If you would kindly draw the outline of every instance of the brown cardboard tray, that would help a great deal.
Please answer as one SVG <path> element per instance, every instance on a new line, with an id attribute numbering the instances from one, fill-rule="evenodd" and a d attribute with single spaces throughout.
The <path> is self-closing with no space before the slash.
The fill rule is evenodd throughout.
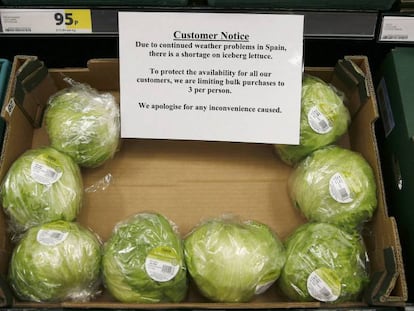
<path id="1" fill-rule="evenodd" d="M 196 141 L 125 139 L 115 157 L 100 168 L 82 170 L 85 187 L 96 185 L 108 174 L 112 174 L 112 181 L 107 188 L 87 193 L 78 221 L 96 232 L 105 241 L 118 221 L 136 213 L 146 211 L 155 211 L 163 214 L 177 224 L 183 236 L 203 220 L 230 212 L 244 219 L 253 219 L 266 223 L 284 239 L 298 226 L 305 222 L 298 210 L 293 207 L 288 197 L 286 184 L 291 168 L 281 162 L 275 154 L 271 145 Z M 361 153 L 374 169 L 378 187 L 379 206 L 373 218 L 364 231 L 370 263 L 372 281 L 362 300 L 334 306 L 403 305 L 407 298 L 407 292 L 399 240 L 395 220 L 387 215 L 374 127 L 378 114 L 368 61 L 365 56 L 351 56 L 333 68 L 306 68 L 306 72 L 320 77 L 345 92 L 353 118 L 348 134 L 342 140 L 343 145 Z M 48 137 L 42 125 L 42 114 L 48 97 L 65 86 L 64 77 L 87 83 L 99 90 L 119 95 L 119 65 L 117 59 L 99 59 L 89 60 L 87 68 L 69 68 L 47 69 L 44 63 L 33 56 L 16 56 L 13 63 L 11 78 L 2 115 L 7 125 L 4 148 L 0 164 L 0 180 L 4 177 L 12 162 L 27 149 L 48 144 Z M 313 308 L 330 306 L 319 302 L 304 303 L 287 300 L 278 290 L 276 285 L 251 302 L 228 304 L 210 302 L 200 296 L 194 287 L 190 287 L 187 299 L 182 303 L 142 304 L 126 304 L 117 302 L 104 290 L 102 295 L 87 303 L 67 302 L 55 305 L 19 301 L 12 296 L 6 282 L 2 282 L 1 295 L 5 306 L 43 308 L 47 307 L 137 309 L 224 309 Z M 0 212 L 0 272 L 5 280 L 12 247 L 8 234 L 6 216 Z M 365 78 L 352 73 L 352 67 L 345 66 L 351 60 L 360 70 Z"/>

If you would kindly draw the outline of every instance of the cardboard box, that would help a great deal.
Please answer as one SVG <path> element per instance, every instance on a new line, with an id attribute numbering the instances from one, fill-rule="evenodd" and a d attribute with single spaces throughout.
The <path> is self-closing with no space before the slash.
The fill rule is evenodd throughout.
<path id="1" fill-rule="evenodd" d="M 380 67 L 380 82 L 377 87 L 378 102 L 381 114 L 383 139 L 381 141 L 381 157 L 383 161 L 384 182 L 391 214 L 396 216 L 401 237 L 401 243 L 403 247 L 403 253 L 406 265 L 407 279 L 409 287 L 409 300 L 414 301 L 414 269 L 411 263 L 414 261 L 414 212 L 412 205 L 414 198 L 414 108 L 413 104 L 414 98 L 414 91 L 412 83 L 414 76 L 414 48 L 406 47 L 399 47 L 392 50 L 386 57 Z"/>
<path id="2" fill-rule="evenodd" d="M 217 142 L 125 139 L 120 150 L 113 159 L 97 169 L 83 169 L 85 187 L 96 185 L 109 173 L 114 178 L 107 188 L 87 193 L 78 221 L 93 230 L 106 240 L 117 222 L 138 212 L 154 210 L 161 213 L 176 223 L 183 237 L 202 220 L 228 213 L 232 213 L 244 219 L 253 219 L 266 223 L 284 239 L 298 226 L 306 222 L 298 211 L 293 207 L 288 197 L 286 183 L 292 168 L 282 163 L 275 154 L 272 145 Z M 406 298 L 406 285 L 396 224 L 393 218 L 387 216 L 374 128 L 374 123 L 378 116 L 368 59 L 362 56 L 347 58 L 335 68 L 307 68 L 306 71 L 332 83 L 346 93 L 353 116 L 352 124 L 342 144 L 362 153 L 373 168 L 378 182 L 378 193 L 379 205 L 374 217 L 365 230 L 368 253 L 370 260 L 372 281 L 363 300 L 342 304 L 338 306 L 403 305 Z M 35 57 L 17 56 L 13 63 L 11 83 L 7 93 L 8 107 L 1 112 L 7 123 L 6 144 L 0 165 L 0 178 L 4 177 L 12 162 L 27 149 L 48 144 L 48 138 L 41 122 L 41 117 L 47 98 L 59 89 L 66 86 L 63 80 L 66 76 L 80 82 L 85 82 L 98 89 L 119 95 L 118 60 L 90 60 L 87 68 L 64 68 L 47 70 L 44 64 Z M 135 304 L 124 304 L 116 301 L 106 292 L 89 303 L 64 302 L 57 307 L 83 308 L 196 309 L 230 309 L 314 308 L 328 305 L 317 302 L 303 303 L 288 300 L 273 286 L 264 295 L 258 296 L 253 302 L 228 304 L 210 302 L 201 297 L 194 287 L 190 288 L 187 299 L 183 303 Z M 7 236 L 7 219 L 0 213 L 0 272 L 5 276 L 12 246 Z M 15 307 L 53 307 L 57 306 L 19 301 L 10 297 L 7 286 L 2 288 L 3 296 Z"/>

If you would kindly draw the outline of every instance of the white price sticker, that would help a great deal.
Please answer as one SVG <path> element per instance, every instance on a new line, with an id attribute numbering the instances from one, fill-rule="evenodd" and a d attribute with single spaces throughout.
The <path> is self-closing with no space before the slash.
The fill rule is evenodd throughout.
<path id="1" fill-rule="evenodd" d="M 384 16 L 383 18 L 380 37 L 380 41 L 395 41 L 410 42 L 414 42 L 414 16 Z"/>
<path id="2" fill-rule="evenodd" d="M 37 241 L 41 244 L 45 246 L 55 246 L 65 241 L 68 236 L 68 234 L 70 233 L 57 230 L 54 230 L 42 229 L 38 231 L 37 237 Z"/>
<path id="3" fill-rule="evenodd" d="M 41 162 L 34 160 L 31 165 L 31 177 L 37 182 L 44 185 L 49 185 L 53 184 L 58 181 L 61 177 L 63 173 L 59 169 L 59 171 Z"/>
<path id="4" fill-rule="evenodd" d="M 73 33 L 92 33 L 92 27 L 91 14 L 89 9 L 0 9 L 1 26 L 4 33 L 30 33 L 34 34 Z"/>
<path id="5" fill-rule="evenodd" d="M 335 173 L 331 178 L 329 182 L 329 190 L 331 195 L 337 202 L 342 203 L 351 203 L 353 200 L 350 189 L 349 188 L 344 177 L 339 173 Z"/>
<path id="6" fill-rule="evenodd" d="M 151 257 L 147 257 L 145 263 L 145 268 L 148 275 L 154 280 L 160 282 L 166 282 L 171 280 L 176 276 L 179 271 L 180 266 L 179 265 L 175 265 L 170 262 L 152 258 Z"/>
<path id="7" fill-rule="evenodd" d="M 308 122 L 310 126 L 316 133 L 323 134 L 329 133 L 332 129 L 333 128 L 331 124 L 325 115 L 324 115 L 316 106 L 311 108 L 308 114 Z"/>
<path id="8" fill-rule="evenodd" d="M 338 278 L 336 274 L 331 270 L 326 268 L 322 268 L 314 271 L 310 274 L 307 280 L 307 288 L 310 295 L 314 298 L 320 301 L 327 302 L 332 302 L 338 299 L 341 291 L 341 286 Z"/>

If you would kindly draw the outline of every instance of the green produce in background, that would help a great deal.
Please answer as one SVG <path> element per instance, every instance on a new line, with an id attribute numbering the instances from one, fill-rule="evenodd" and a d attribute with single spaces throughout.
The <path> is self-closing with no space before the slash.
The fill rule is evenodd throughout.
<path id="1" fill-rule="evenodd" d="M 46 127 L 52 146 L 57 149 L 69 155 L 82 167 L 96 167 L 101 165 L 109 159 L 113 157 L 118 147 L 120 136 L 120 131 L 119 108 L 113 96 L 109 93 L 100 93 L 85 84 L 77 84 L 69 88 L 64 89 L 50 97 L 45 114 L 45 121 Z"/>
<path id="2" fill-rule="evenodd" d="M 301 210 L 307 219 L 313 221 L 331 223 L 348 230 L 358 229 L 365 222 L 370 220 L 377 206 L 377 197 L 375 177 L 372 168 L 362 155 L 354 151 L 337 146 L 331 145 L 315 151 L 299 164 L 293 171 L 289 178 L 288 183 L 289 194 L 295 206 Z"/>
<path id="3" fill-rule="evenodd" d="M 240 222 L 234 219 L 226 219 L 222 218 L 208 221 L 194 228 L 192 232 L 185 238 L 185 254 L 187 266 L 190 274 L 200 292 L 206 297 L 213 301 L 220 302 L 249 302 L 253 297 L 266 291 L 278 278 L 285 262 L 286 256 L 283 245 L 275 233 L 266 225 L 253 221 Z"/>
<path id="4" fill-rule="evenodd" d="M 9 268 L 9 278 L 11 286 L 18 298 L 25 301 L 48 302 L 79 301 L 83 302 L 91 299 L 99 292 L 101 260 L 101 243 L 95 234 L 74 222 L 56 221 L 31 228 L 25 233 L 13 252 Z"/>
<path id="5" fill-rule="evenodd" d="M 293 301 L 318 301 L 334 303 L 357 301 L 369 280 L 366 251 L 361 236 L 357 233 L 348 233 L 333 225 L 321 223 L 307 223 L 296 229 L 285 242 L 287 257 L 286 263 L 279 279 L 278 285 L 285 295 Z"/>
<path id="6" fill-rule="evenodd" d="M 317 77 L 305 74 L 302 82 L 301 105 L 300 132 L 300 141 L 299 145 L 283 145 L 285 144 L 274 145 L 276 151 L 280 158 L 287 164 L 292 165 L 297 163 L 313 151 L 337 141 L 347 131 L 350 121 L 350 114 L 347 108 L 344 104 L 343 97 L 333 87 Z"/>
<path id="7" fill-rule="evenodd" d="M 182 241 L 175 226 L 162 215 L 154 213 L 140 213 L 118 223 L 115 227 L 111 236 L 104 246 L 103 267 L 104 284 L 112 295 L 121 302 L 140 303 L 179 302 L 186 298 L 188 283 Z"/>
<path id="8" fill-rule="evenodd" d="M 64 220 L 71 221 L 75 219 L 82 205 L 83 193 L 83 185 L 81 173 L 77 164 L 68 156 L 50 147 L 41 147 L 43 148 L 32 149 L 27 151 L 23 154 L 12 164 L 5 177 L 2 184 L 1 191 L 2 205 L 6 214 L 10 217 L 10 224 L 12 231 L 19 233 L 31 227 L 48 222 L 56 220 Z"/>

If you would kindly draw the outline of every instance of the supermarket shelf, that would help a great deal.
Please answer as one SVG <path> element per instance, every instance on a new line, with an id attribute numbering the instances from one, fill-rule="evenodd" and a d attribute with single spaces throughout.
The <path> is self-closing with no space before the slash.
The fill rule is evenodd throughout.
<path id="1" fill-rule="evenodd" d="M 375 37 L 378 18 L 378 12 L 334 11 L 302 11 L 280 10 L 257 10 L 245 9 L 231 10 L 217 9 L 209 7 L 171 7 L 167 8 L 163 7 L 140 7 L 104 8 L 81 8 L 90 12 L 91 26 L 88 32 L 76 32 L 76 31 L 64 33 L 48 29 L 43 29 L 39 32 L 35 32 L 29 27 L 21 27 L 22 31 L 18 32 L 14 29 L 7 28 L 3 29 L 1 25 L 4 21 L 0 24 L 0 36 L 49 35 L 60 35 L 71 36 L 75 35 L 86 36 L 118 36 L 118 27 L 117 18 L 119 10 L 128 11 L 165 11 L 174 12 L 178 11 L 193 12 L 220 12 L 241 13 L 245 12 L 253 13 L 276 14 L 300 14 L 305 16 L 304 38 L 363 39 L 374 39 Z M 27 14 L 29 9 L 33 17 L 46 9 L 45 8 L 39 9 L 27 8 L 14 9 L 17 14 Z M 4 7 L 0 9 L 0 20 L 11 9 Z M 50 8 L 49 6 L 48 10 L 62 10 L 65 8 Z"/>

